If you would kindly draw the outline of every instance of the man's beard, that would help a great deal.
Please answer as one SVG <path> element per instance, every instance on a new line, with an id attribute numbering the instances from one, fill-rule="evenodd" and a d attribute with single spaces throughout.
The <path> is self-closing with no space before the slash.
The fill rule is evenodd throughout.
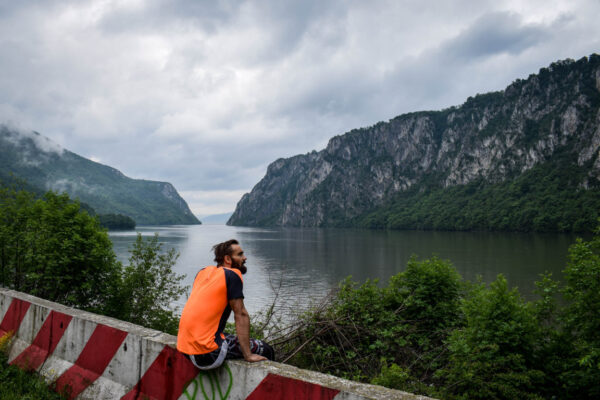
<path id="1" fill-rule="evenodd" d="M 240 270 L 241 273 L 244 274 L 247 272 L 247 267 L 243 264 L 245 264 L 245 261 L 243 261 L 240 263 L 239 263 L 234 260 L 232 260 L 232 264 L 231 266 L 232 268 Z"/>

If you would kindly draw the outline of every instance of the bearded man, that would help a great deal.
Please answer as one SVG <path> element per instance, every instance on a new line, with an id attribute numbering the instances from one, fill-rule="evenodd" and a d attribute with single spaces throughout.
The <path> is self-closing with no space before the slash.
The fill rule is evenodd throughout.
<path id="1" fill-rule="evenodd" d="M 243 286 L 242 276 L 247 270 L 245 263 L 247 259 L 237 240 L 233 239 L 213 246 L 217 266 L 209 266 L 199 271 L 195 278 L 191 293 L 182 312 L 177 340 L 177 349 L 188 356 L 196 367 L 206 370 L 219 367 L 225 359 L 243 358 L 251 363 L 269 359 L 274 360 L 274 349 L 263 341 L 249 338 L 250 323 L 249 315 L 244 305 Z M 225 335 L 223 331 L 232 309 L 234 313 L 236 331 L 237 335 Z"/>

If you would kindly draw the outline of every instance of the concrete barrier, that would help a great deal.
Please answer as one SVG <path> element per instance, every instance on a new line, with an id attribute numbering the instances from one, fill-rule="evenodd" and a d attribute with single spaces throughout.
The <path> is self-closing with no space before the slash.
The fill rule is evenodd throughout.
<path id="1" fill-rule="evenodd" d="M 405 399 L 415 400 L 428 398 L 378 386 L 362 384 L 274 362 L 250 364 L 243 361 L 229 361 L 216 371 L 198 371 L 189 360 L 175 350 L 176 337 L 111 318 L 82 311 L 7 289 L 0 289 L 0 337 L 12 333 L 13 337 L 9 349 L 9 363 L 25 369 L 37 371 L 58 391 L 65 393 L 72 399 L 151 399 L 163 400 L 228 399 L 316 399 L 356 400 L 369 399 Z"/>

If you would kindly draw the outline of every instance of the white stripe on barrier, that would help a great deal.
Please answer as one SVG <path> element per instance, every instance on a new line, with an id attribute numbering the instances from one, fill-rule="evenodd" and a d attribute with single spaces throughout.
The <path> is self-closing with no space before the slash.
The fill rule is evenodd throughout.
<path id="1" fill-rule="evenodd" d="M 40 375 L 44 376 L 47 382 L 54 382 L 67 370 L 74 365 L 76 361 L 96 327 L 98 325 L 92 321 L 82 320 L 72 320 L 60 340 L 55 350 L 42 365 L 39 371 Z"/>
<path id="2" fill-rule="evenodd" d="M 36 305 L 32 303 L 26 313 L 18 329 L 15 333 L 9 354 L 9 363 L 13 361 L 18 356 L 31 344 L 51 311 L 50 309 Z"/>

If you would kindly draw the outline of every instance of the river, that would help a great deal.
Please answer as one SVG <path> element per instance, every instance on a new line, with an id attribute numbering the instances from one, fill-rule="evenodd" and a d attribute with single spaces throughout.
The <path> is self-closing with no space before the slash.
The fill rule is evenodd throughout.
<path id="1" fill-rule="evenodd" d="M 500 272 L 507 278 L 509 285 L 518 287 L 525 298 L 533 298 L 534 281 L 546 270 L 559 277 L 566 263 L 568 246 L 575 241 L 576 235 L 554 234 L 467 232 L 394 231 L 312 228 L 254 228 L 219 225 L 175 225 L 171 226 L 140 226 L 134 231 L 114 231 L 108 232 L 118 259 L 126 264 L 129 256 L 128 251 L 139 231 L 144 237 L 158 233 L 164 248 L 175 248 L 180 254 L 174 269 L 178 274 L 186 274 L 185 285 L 191 285 L 197 271 L 205 266 L 214 264 L 211 245 L 233 238 L 238 239 L 248 258 L 248 271 L 244 278 L 245 304 L 251 314 L 268 306 L 279 292 L 276 304 L 282 313 L 301 308 L 322 298 L 344 278 L 351 275 L 354 280 L 379 279 L 383 284 L 391 276 L 403 270 L 411 254 L 423 258 L 434 255 L 450 260 L 464 278 L 473 281 L 480 275 L 485 282 L 493 281 Z M 180 307 L 186 302 L 183 297 L 176 305 Z"/>

